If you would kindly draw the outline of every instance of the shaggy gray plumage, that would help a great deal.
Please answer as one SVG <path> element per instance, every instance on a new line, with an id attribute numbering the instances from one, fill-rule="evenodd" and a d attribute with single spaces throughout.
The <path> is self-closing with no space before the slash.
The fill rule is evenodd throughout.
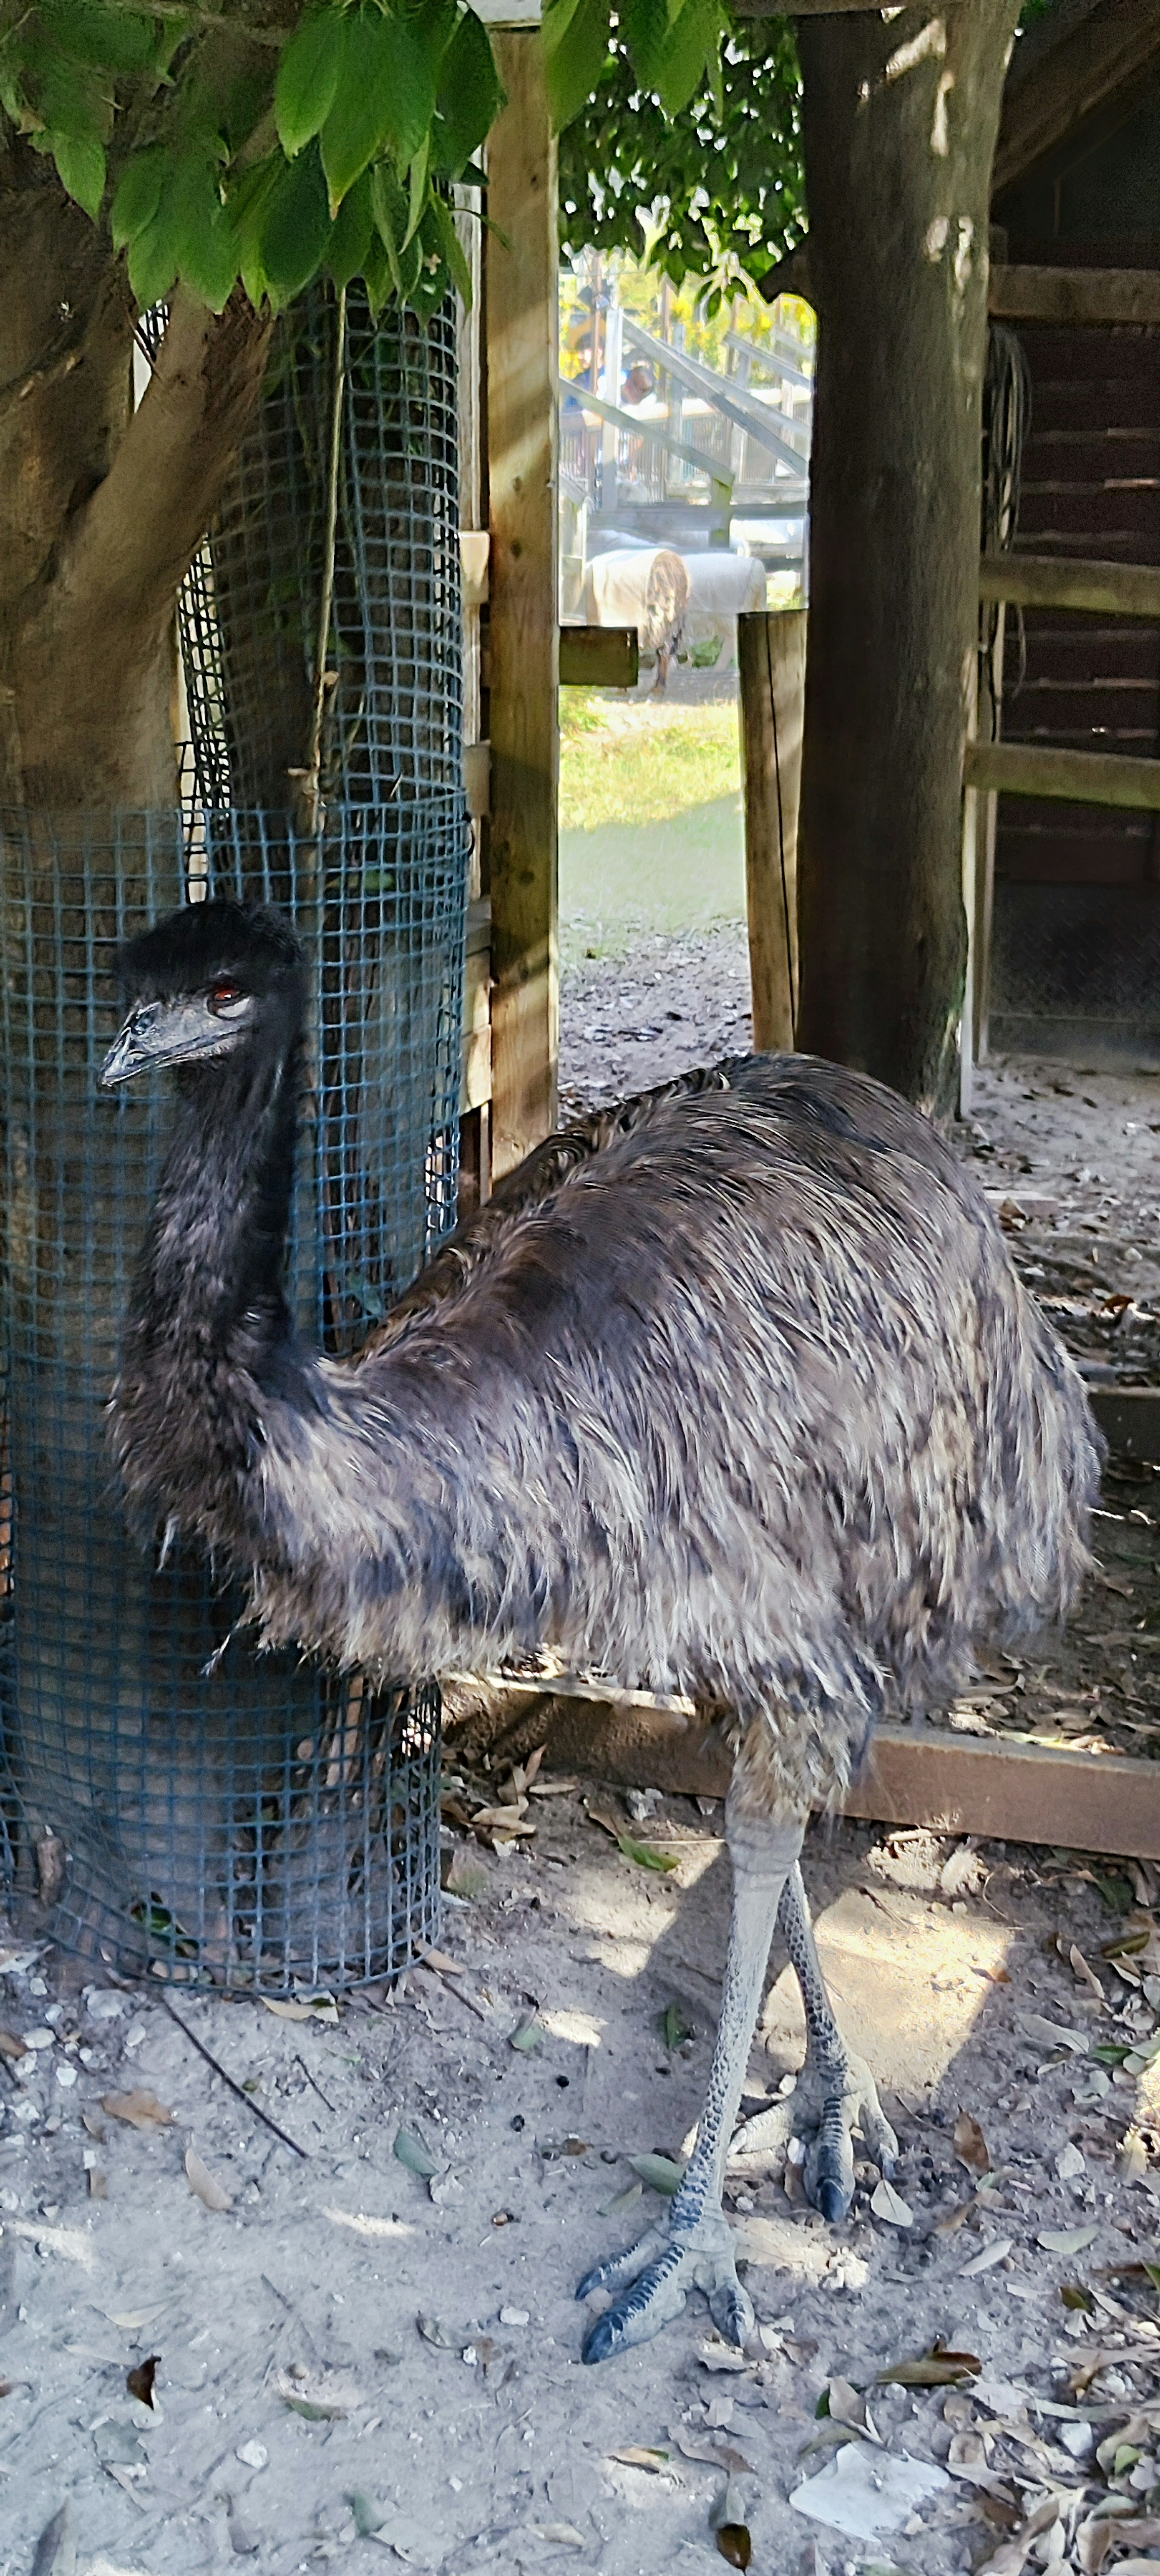
<path id="1" fill-rule="evenodd" d="M 683 2216 L 703 2232 L 741 2083 L 737 2057 L 762 1923 L 766 1943 L 807 1809 L 841 1791 L 883 1707 L 923 1705 L 963 1681 L 980 1636 L 1060 1617 L 1083 1576 L 1099 1450 L 1079 1375 L 1015 1274 L 995 1216 L 932 1125 L 868 1078 L 801 1056 L 740 1058 L 655 1091 L 546 1143 L 450 1241 L 355 1364 L 334 1362 L 295 1341 L 278 1283 L 289 1196 L 303 1001 L 302 962 L 285 925 L 219 903 L 173 917 L 127 951 L 124 973 L 138 1005 L 109 1078 L 151 1059 L 180 1060 L 181 1115 L 136 1284 L 111 1416 L 127 1488 L 146 1514 L 197 1532 L 244 1574 L 264 1641 L 288 1640 L 386 1678 L 484 1670 L 550 1646 L 569 1668 L 692 1699 L 728 1719 L 742 1750 L 730 1835 L 761 1899 L 740 1896 L 729 2044 L 711 2085 L 712 2146 Z M 650 2330 L 687 2278 L 688 2227 L 645 2326 L 643 2292 L 602 2349 Z M 759 1860 L 760 1817 L 773 1834 L 778 1866 Z"/>

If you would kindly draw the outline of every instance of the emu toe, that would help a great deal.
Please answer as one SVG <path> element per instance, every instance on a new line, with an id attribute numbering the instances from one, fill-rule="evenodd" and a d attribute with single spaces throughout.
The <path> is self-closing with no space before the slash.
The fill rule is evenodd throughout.
<path id="1" fill-rule="evenodd" d="M 595 2363 L 648 2340 L 683 2311 L 690 2287 L 705 2292 L 714 2322 L 726 2338 L 742 2346 L 754 2330 L 754 2310 L 737 2276 L 729 2227 L 719 2212 L 689 2228 L 657 2225 L 624 2254 L 594 2268 L 580 2283 L 576 2295 L 580 2300 L 609 2289 L 620 2294 L 590 2328 L 581 2350 L 584 2363 Z"/>
<path id="2" fill-rule="evenodd" d="M 868 2154 L 888 2177 L 898 2150 L 897 2139 L 882 2110 L 873 2077 L 862 2059 L 849 2052 L 841 2066 L 806 2061 L 793 2092 L 743 2125 L 731 2143 L 729 2166 L 766 2160 L 784 2151 L 795 2138 L 807 2146 L 803 2175 L 806 2196 L 828 2221 L 838 2225 L 848 2216 L 854 2193 L 854 2135 L 859 2133 Z"/>

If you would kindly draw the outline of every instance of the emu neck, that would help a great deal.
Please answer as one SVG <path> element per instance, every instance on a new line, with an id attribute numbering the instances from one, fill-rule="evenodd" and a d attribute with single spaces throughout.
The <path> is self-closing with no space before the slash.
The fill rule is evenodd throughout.
<path id="1" fill-rule="evenodd" d="M 178 1123 L 158 1195 L 133 1302 L 133 1322 L 153 1342 L 189 1342 L 201 1357 L 229 1357 L 260 1377 L 263 1359 L 290 1336 L 291 1324 L 282 1281 L 294 1173 L 301 1039 L 295 1037 L 282 1047 L 249 1043 L 234 1055 L 190 1070 L 180 1077 Z"/>

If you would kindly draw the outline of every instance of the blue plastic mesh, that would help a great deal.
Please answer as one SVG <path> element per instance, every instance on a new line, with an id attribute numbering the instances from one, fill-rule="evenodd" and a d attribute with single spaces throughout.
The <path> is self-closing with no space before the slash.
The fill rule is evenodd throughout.
<path id="1" fill-rule="evenodd" d="M 282 472 L 287 418 L 307 425 L 333 379 L 334 310 L 320 301 L 282 330 L 269 395 L 221 520 L 184 591 L 181 624 L 193 754 L 192 794 L 169 814 L 59 819 L 0 812 L 5 1203 L 4 1346 L 12 1536 L 6 1546 L 0 1493 L 0 1836 L 8 1881 L 44 1906 L 53 1936 L 110 1966 L 279 1991 L 392 1974 L 434 1937 L 438 1918 L 438 1689 L 381 1693 L 227 1642 L 241 1603 L 189 1552 L 156 1569 L 125 1530 L 103 1423 L 119 1323 L 170 1127 L 167 1086 L 102 1095 L 95 1074 L 118 1019 L 110 957 L 122 939 L 177 901 L 219 890 L 280 903 L 297 918 L 314 963 L 312 1047 L 291 1252 L 292 1290 L 302 1320 L 333 1349 L 353 1351 L 454 1220 L 468 830 L 461 780 L 453 332 L 437 319 L 423 354 L 412 321 L 352 314 L 342 470 L 348 553 L 336 575 L 322 830 L 303 831 L 283 704 L 268 695 L 272 653 L 300 713 L 312 696 L 320 566 L 301 476 L 321 454 L 302 436 L 293 476 Z M 389 384 L 419 387 L 406 418 L 378 415 Z M 270 802 L 230 803 L 240 783 L 264 779 Z"/>

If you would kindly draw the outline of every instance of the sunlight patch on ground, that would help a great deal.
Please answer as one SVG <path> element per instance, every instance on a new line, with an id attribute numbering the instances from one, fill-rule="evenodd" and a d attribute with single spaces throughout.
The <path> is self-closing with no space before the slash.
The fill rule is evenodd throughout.
<path id="1" fill-rule="evenodd" d="M 549 2033 L 573 2045 L 599 2048 L 601 2042 L 602 2023 L 589 2013 L 577 2010 L 541 2010 L 538 2018 Z"/>
<path id="2" fill-rule="evenodd" d="M 331 2223 L 365 2237 L 379 2239 L 398 2239 L 413 2236 L 417 2232 L 414 2225 L 394 2218 L 388 2219 L 359 2212 L 347 2212 L 335 2207 L 325 2207 L 322 2214 Z"/>

